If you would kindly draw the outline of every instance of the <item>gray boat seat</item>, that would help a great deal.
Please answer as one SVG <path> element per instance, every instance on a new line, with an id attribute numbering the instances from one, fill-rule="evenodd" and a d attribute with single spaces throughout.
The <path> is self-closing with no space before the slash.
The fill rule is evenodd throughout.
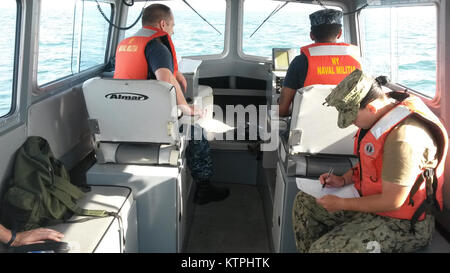
<path id="1" fill-rule="evenodd" d="M 99 217 L 73 216 L 66 222 L 48 227 L 64 233 L 62 241 L 67 242 L 71 248 L 69 252 L 82 253 L 133 253 L 138 252 L 137 226 L 135 221 L 129 221 L 136 213 L 136 207 L 129 188 L 123 187 L 101 186 L 90 186 L 91 190 L 83 198 L 78 201 L 78 205 L 82 208 L 87 209 L 101 209 L 118 213 L 120 217 Z"/>
<path id="2" fill-rule="evenodd" d="M 99 217 L 81 216 L 74 215 L 70 218 L 62 222 L 57 221 L 51 225 L 44 227 L 56 230 L 64 234 L 62 241 L 68 245 L 67 249 L 62 250 L 62 252 L 77 253 L 133 253 L 138 252 L 137 225 L 134 220 L 136 213 L 136 204 L 131 195 L 131 189 L 126 187 L 106 186 L 91 186 L 89 191 L 82 198 L 77 201 L 77 205 L 84 209 L 99 209 L 117 213 L 118 216 Z M 0 243 L 0 253 L 40 251 L 38 244 L 19 247 L 16 249 L 8 248 L 4 245 Z"/>
<path id="3" fill-rule="evenodd" d="M 356 157 L 345 156 L 335 155 L 295 155 L 290 158 L 287 163 L 286 172 L 287 176 L 303 177 L 314 178 L 318 178 L 322 174 L 328 172 L 331 167 L 334 169 L 333 173 L 337 175 L 342 175 L 346 172 L 351 168 L 356 165 L 358 161 Z"/>
<path id="4" fill-rule="evenodd" d="M 328 172 L 332 166 L 336 175 L 341 175 L 354 166 L 358 161 L 353 154 L 353 143 L 357 128 L 352 125 L 347 128 L 342 129 L 337 126 L 338 113 L 334 107 L 328 107 L 323 105 L 326 96 L 332 91 L 333 85 L 311 85 L 298 90 L 294 98 L 288 136 L 288 138 L 281 137 L 279 147 L 273 211 L 272 216 L 272 235 L 275 252 L 296 252 L 292 221 L 292 212 L 294 199 L 299 190 L 296 183 L 296 179 L 305 180 L 315 180 L 322 174 Z"/>
<path id="5" fill-rule="evenodd" d="M 90 128 L 94 136 L 96 154 L 98 163 L 145 164 L 164 164 L 177 165 L 180 137 L 178 129 L 178 111 L 174 87 L 166 82 L 153 80 L 121 80 L 97 77 L 87 80 L 83 85 L 83 92 L 88 112 Z"/>
<path id="6" fill-rule="evenodd" d="M 280 152 L 280 158 L 284 165 L 288 176 L 298 176 L 317 177 L 322 173 L 327 172 L 332 166 L 335 170 L 336 174 L 343 173 L 357 163 L 357 161 L 353 153 L 353 145 L 354 137 L 357 131 L 357 127 L 352 125 L 344 129 L 338 128 L 337 123 L 338 112 L 334 107 L 330 107 L 323 105 L 325 98 L 331 91 L 334 85 L 312 85 L 298 90 L 293 102 L 293 108 L 288 140 L 281 139 Z"/>
<path id="7" fill-rule="evenodd" d="M 331 91 L 334 85 L 313 85 L 302 88 L 298 91 L 294 98 L 289 137 L 289 145 L 291 150 L 291 154 L 307 153 L 308 154 L 330 154 L 349 155 L 353 154 L 353 138 L 357 130 L 357 126 L 351 125 L 344 129 L 338 128 L 337 123 L 338 112 L 335 107 L 330 107 L 323 105 L 326 97 Z"/>
<path id="8" fill-rule="evenodd" d="M 179 126 L 182 122 L 179 117 L 174 87 L 166 82 L 154 80 L 122 80 L 96 77 L 83 83 L 83 90 L 89 117 L 91 130 L 94 138 L 97 163 L 86 172 L 87 185 L 110 185 L 131 187 L 133 197 L 136 202 L 137 211 L 136 216 L 139 252 L 179 252 L 183 249 L 187 232 L 187 216 L 191 208 L 188 204 L 188 197 L 191 192 L 192 179 L 188 174 L 184 153 L 187 144 L 185 134 L 180 132 Z"/>

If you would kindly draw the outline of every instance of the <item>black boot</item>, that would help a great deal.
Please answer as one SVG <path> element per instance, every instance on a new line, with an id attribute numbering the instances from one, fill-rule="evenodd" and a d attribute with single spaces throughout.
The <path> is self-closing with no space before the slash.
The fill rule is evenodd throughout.
<path id="1" fill-rule="evenodd" d="M 197 188 L 194 197 L 194 203 L 200 205 L 206 204 L 213 201 L 221 201 L 228 197 L 228 196 L 230 192 L 228 188 L 216 186 L 212 185 L 209 181 L 201 181 L 197 182 Z"/>

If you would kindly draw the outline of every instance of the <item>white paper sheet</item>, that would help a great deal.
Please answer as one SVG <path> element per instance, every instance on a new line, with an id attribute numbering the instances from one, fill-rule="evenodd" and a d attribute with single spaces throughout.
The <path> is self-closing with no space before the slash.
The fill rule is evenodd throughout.
<path id="1" fill-rule="evenodd" d="M 196 121 L 196 123 L 200 126 L 206 131 L 210 133 L 224 133 L 230 130 L 233 130 L 234 128 L 220 121 L 214 119 L 202 118 Z"/>
<path id="2" fill-rule="evenodd" d="M 195 73 L 202 62 L 202 60 L 197 60 L 185 58 L 182 58 L 178 64 L 178 70 L 182 73 Z"/>
<path id="3" fill-rule="evenodd" d="M 318 180 L 314 179 L 296 178 L 296 182 L 298 189 L 316 198 L 320 198 L 326 195 L 334 195 L 343 198 L 356 198 L 360 197 L 360 196 L 354 185 L 349 185 L 342 187 L 334 188 L 328 187 L 322 188 L 322 184 Z"/>

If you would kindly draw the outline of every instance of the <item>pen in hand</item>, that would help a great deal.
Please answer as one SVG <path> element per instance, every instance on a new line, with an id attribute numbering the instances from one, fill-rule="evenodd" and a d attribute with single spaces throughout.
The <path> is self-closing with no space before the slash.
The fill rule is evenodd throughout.
<path id="1" fill-rule="evenodd" d="M 324 183 L 322 187 L 322 189 L 325 188 L 326 184 L 326 180 L 330 177 L 333 172 L 334 168 L 332 167 L 331 167 L 328 173 L 326 178 L 324 179 Z"/>

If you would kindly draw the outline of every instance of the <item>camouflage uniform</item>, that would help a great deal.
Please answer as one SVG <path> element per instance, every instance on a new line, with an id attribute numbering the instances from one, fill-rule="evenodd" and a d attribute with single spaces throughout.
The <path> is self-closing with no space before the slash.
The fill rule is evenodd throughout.
<path id="1" fill-rule="evenodd" d="M 351 252 L 359 253 L 372 252 L 414 252 L 427 245 L 431 240 L 432 233 L 434 229 L 434 217 L 427 215 L 425 220 L 416 223 L 414 234 L 410 232 L 410 221 L 385 217 L 370 213 L 357 212 L 351 211 L 342 211 L 330 213 L 317 203 L 315 198 L 300 191 L 295 198 L 293 209 L 293 224 L 297 249 L 300 252 L 324 253 L 329 252 L 335 253 L 340 252 L 346 253 Z"/>
<path id="2" fill-rule="evenodd" d="M 195 125 L 196 126 L 191 126 L 191 135 L 194 134 L 189 142 L 186 152 L 187 163 L 192 175 L 193 179 L 197 181 L 205 181 L 210 179 L 213 173 L 213 166 L 212 159 L 210 153 L 209 143 L 204 136 L 203 129 Z"/>

